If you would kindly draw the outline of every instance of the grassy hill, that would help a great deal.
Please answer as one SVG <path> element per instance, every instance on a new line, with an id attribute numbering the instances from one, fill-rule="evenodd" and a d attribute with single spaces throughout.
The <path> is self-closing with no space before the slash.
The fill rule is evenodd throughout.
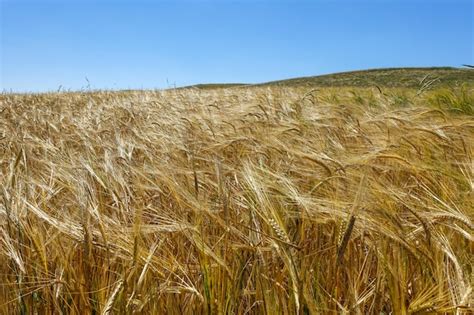
<path id="1" fill-rule="evenodd" d="M 208 89 L 228 87 L 257 86 L 299 86 L 318 87 L 343 86 L 362 87 L 375 86 L 386 87 L 419 88 L 427 84 L 438 87 L 441 86 L 456 86 L 465 83 L 474 84 L 474 70 L 467 68 L 439 67 L 430 67 L 428 68 L 397 68 L 375 69 L 345 72 L 324 75 L 294 78 L 255 84 L 234 83 L 230 84 L 203 84 L 188 86 L 200 89 Z"/>

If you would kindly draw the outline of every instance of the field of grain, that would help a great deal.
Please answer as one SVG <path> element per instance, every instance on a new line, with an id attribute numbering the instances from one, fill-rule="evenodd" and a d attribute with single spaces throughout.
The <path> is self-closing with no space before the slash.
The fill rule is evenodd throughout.
<path id="1" fill-rule="evenodd" d="M 421 91 L 398 88 L 368 88 L 236 87 L 216 89 L 183 89 L 160 91 L 98 92 L 0 95 L 0 314 L 401 314 L 430 313 L 469 314 L 473 306 L 474 205 L 474 90 L 468 87 Z"/>

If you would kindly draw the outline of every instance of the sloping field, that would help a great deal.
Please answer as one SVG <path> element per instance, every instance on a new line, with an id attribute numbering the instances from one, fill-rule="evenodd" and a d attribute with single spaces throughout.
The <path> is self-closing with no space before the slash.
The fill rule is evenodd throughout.
<path id="1" fill-rule="evenodd" d="M 354 71 L 307 77 L 302 77 L 276 81 L 254 84 L 253 86 L 309 87 L 377 87 L 425 89 L 432 88 L 459 86 L 463 84 L 474 85 L 474 69 L 467 67 L 463 68 L 443 67 L 426 67 L 424 68 L 388 68 Z M 200 84 L 191 86 L 200 89 L 210 89 L 226 87 L 251 86 L 250 84 L 243 84 L 231 83 L 229 84 Z"/>
<path id="2" fill-rule="evenodd" d="M 465 84 L 474 84 L 474 70 L 469 68 L 435 67 L 429 68 L 396 68 L 376 69 L 355 71 L 308 77 L 304 77 L 264 83 L 263 85 L 308 86 L 318 86 L 329 87 L 333 86 L 356 87 L 369 87 L 374 86 L 398 88 L 420 88 L 428 86 L 432 87 L 451 86 Z"/>
<path id="3" fill-rule="evenodd" d="M 398 89 L 310 89 L 303 87 L 257 87 L 207 90 L 184 89 L 155 92 L 112 93 L 108 92 L 26 95 L 2 94 L 0 100 L 0 313 L 139 314 L 395 314 L 438 312 L 468 314 L 473 305 L 474 134 L 473 89 L 463 88 L 429 91 Z"/>

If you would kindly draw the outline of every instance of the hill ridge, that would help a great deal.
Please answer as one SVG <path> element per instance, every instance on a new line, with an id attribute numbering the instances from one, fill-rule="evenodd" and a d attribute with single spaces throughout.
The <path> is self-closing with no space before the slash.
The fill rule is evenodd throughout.
<path id="1" fill-rule="evenodd" d="M 422 81 L 427 79 L 434 80 L 433 84 L 440 85 L 459 85 L 465 83 L 474 85 L 474 71 L 469 68 L 445 67 L 402 67 L 376 68 L 346 71 L 319 75 L 311 76 L 295 77 L 284 79 L 252 84 L 242 83 L 219 83 L 199 84 L 181 87 L 182 88 L 190 88 L 205 89 L 262 86 L 315 86 L 328 87 L 333 86 L 337 87 L 342 86 L 365 87 L 377 85 L 384 87 L 400 87 L 415 88 L 420 87 Z"/>

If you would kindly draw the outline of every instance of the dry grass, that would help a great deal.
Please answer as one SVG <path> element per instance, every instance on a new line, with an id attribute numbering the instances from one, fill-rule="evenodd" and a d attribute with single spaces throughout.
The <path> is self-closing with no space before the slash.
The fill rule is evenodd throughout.
<path id="1" fill-rule="evenodd" d="M 430 107 L 431 91 L 418 95 L 416 90 L 334 89 L 271 88 L 186 89 L 173 91 L 114 93 L 106 92 L 0 96 L 0 313 L 135 314 L 314 314 L 345 313 L 349 314 L 468 313 L 473 306 L 473 178 L 474 120 L 462 112 Z"/>

